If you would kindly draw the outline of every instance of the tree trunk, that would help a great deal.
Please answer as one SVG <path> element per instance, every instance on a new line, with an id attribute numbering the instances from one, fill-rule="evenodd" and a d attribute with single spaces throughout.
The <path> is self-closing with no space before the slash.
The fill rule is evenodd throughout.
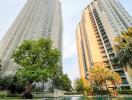
<path id="1" fill-rule="evenodd" d="M 127 72 L 127 67 L 124 67 L 125 72 Z"/>
<path id="2" fill-rule="evenodd" d="M 25 90 L 23 94 L 23 98 L 26 99 L 32 99 L 32 94 L 31 93 L 32 87 L 32 83 L 34 82 L 30 82 L 26 85 Z"/>
<path id="3" fill-rule="evenodd" d="M 108 98 L 111 100 L 112 100 L 110 97 L 111 95 L 109 91 L 109 89 L 107 85 L 106 81 L 104 82 L 106 87 L 106 88 L 108 92 Z"/>
<path id="4" fill-rule="evenodd" d="M 44 79 L 42 85 L 43 93 L 45 88 L 44 83 Z"/>
<path id="5" fill-rule="evenodd" d="M 103 89 L 102 84 L 100 85 L 101 91 L 102 100 L 104 100 L 103 97 L 104 99 L 103 94 Z"/>
<path id="6" fill-rule="evenodd" d="M 101 92 L 101 96 L 103 96 L 103 89 L 101 84 L 100 86 Z"/>
<path id="7" fill-rule="evenodd" d="M 132 69 L 131 71 L 130 66 L 127 65 L 127 67 L 124 67 L 125 75 L 129 84 L 132 84 L 132 79 L 131 81 L 132 78 L 131 77 L 132 73 L 131 75 Z M 132 86 L 131 87 L 132 89 Z"/>

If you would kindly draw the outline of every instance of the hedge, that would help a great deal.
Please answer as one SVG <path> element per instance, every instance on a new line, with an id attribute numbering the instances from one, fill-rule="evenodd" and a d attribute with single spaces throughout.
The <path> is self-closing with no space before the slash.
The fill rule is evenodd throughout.
<path id="1" fill-rule="evenodd" d="M 127 94 L 132 95 L 132 90 L 121 90 L 117 92 L 120 94 Z"/>
<path id="2" fill-rule="evenodd" d="M 8 93 L 6 92 L 8 91 L 0 91 L 0 98 L 2 98 L 6 97 Z"/>

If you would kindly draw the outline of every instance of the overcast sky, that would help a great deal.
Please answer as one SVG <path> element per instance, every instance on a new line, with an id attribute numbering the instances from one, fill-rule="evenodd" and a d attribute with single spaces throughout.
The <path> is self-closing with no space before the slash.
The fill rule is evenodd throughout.
<path id="1" fill-rule="evenodd" d="M 75 32 L 77 24 L 79 21 L 81 17 L 81 13 L 82 11 L 88 3 L 92 1 L 90 0 L 61 0 L 62 4 L 63 24 L 64 23 L 63 41 L 63 68 L 64 72 L 68 74 L 71 79 L 72 80 L 73 80 L 77 77 L 79 77 L 79 71 L 77 55 L 76 42 L 76 34 Z M 13 22 L 18 14 L 21 10 L 26 1 L 27 0 L 0 0 L 0 40 L 6 32 L 7 30 Z M 132 0 L 119 0 L 127 10 L 132 16 Z"/>

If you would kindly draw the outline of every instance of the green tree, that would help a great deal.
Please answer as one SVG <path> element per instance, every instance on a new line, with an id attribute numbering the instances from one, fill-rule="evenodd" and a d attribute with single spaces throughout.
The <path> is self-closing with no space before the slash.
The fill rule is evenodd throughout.
<path id="1" fill-rule="evenodd" d="M 126 72 L 124 73 L 129 75 L 127 75 L 130 81 L 131 79 L 132 81 L 132 27 L 130 28 L 128 28 L 128 30 L 123 32 L 116 37 L 114 41 L 115 42 L 114 46 L 115 52 L 116 50 L 116 55 L 114 59 L 114 62 L 122 66 L 125 70 Z"/>
<path id="2" fill-rule="evenodd" d="M 62 75 L 60 80 L 62 88 L 62 90 L 70 91 L 72 88 L 71 84 L 71 80 L 69 78 L 67 74 L 63 74 L 65 75 Z"/>
<path id="3" fill-rule="evenodd" d="M 18 93 L 22 92 L 23 84 L 18 82 L 17 77 L 15 76 L 10 75 L 8 76 L 2 76 L 0 80 L 0 88 L 3 90 L 9 90 L 10 93 L 13 94 L 17 92 L 20 92 Z M 21 87 L 21 91 L 20 89 Z"/>
<path id="4" fill-rule="evenodd" d="M 2 90 L 9 90 L 9 88 L 12 83 L 12 77 L 10 76 L 2 76 L 4 77 L 0 77 L 0 86 Z"/>
<path id="5" fill-rule="evenodd" d="M 103 91 L 103 90 L 104 85 L 109 93 L 108 84 L 107 86 L 108 82 L 110 82 L 114 85 L 120 85 L 122 83 L 121 78 L 118 73 L 115 72 L 105 67 L 101 66 L 97 66 L 91 69 L 89 77 L 90 77 L 89 80 L 96 84 L 98 86 L 99 86 L 101 91 Z"/>
<path id="6" fill-rule="evenodd" d="M 47 81 L 48 79 L 52 79 L 55 75 L 59 68 L 58 65 L 59 59 L 60 61 L 60 52 L 56 49 L 52 48 L 52 41 L 50 39 L 46 39 L 43 38 L 36 40 L 26 40 L 20 45 L 17 48 L 13 53 L 12 58 L 16 64 L 20 65 L 20 67 L 17 72 L 16 75 L 19 80 L 23 80 L 25 83 L 26 81 L 25 94 L 29 93 L 28 94 L 32 93 L 31 92 L 32 84 L 34 82 Z"/>
<path id="7" fill-rule="evenodd" d="M 79 79 L 79 78 L 75 80 L 74 86 L 76 91 L 80 93 L 83 93 L 84 89 L 84 84 L 83 79 Z"/>
<path id="8" fill-rule="evenodd" d="M 60 90 L 70 91 L 72 88 L 71 81 L 68 76 L 67 74 L 63 74 L 61 75 L 57 75 L 59 76 L 53 79 L 53 80 L 55 88 L 62 89 Z"/>
<path id="9" fill-rule="evenodd" d="M 89 82 L 87 82 L 85 83 L 82 78 L 79 78 L 75 80 L 74 84 L 75 90 L 79 93 L 91 92 L 92 90 L 92 89 Z"/>
<path id="10" fill-rule="evenodd" d="M 123 32 L 114 39 L 115 45 L 114 43 L 114 48 L 117 54 L 114 60 L 119 64 L 122 65 L 126 70 L 128 67 L 128 66 L 132 68 L 132 27 L 127 30 L 128 31 Z"/>

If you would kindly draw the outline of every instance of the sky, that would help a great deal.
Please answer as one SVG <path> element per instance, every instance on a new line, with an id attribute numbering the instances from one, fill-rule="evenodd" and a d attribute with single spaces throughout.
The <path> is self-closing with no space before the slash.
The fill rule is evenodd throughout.
<path id="1" fill-rule="evenodd" d="M 64 73 L 67 73 L 72 81 L 79 77 L 79 66 L 77 56 L 76 39 L 76 27 L 80 19 L 81 19 L 81 15 L 82 11 L 85 7 L 87 5 L 92 1 L 90 0 L 60 0 L 62 4 L 63 28 L 63 69 Z M 0 0 L 0 41 L 4 35 L 11 25 L 19 13 L 26 2 L 28 0 Z M 120 3 L 125 7 L 128 12 L 132 15 L 132 8 L 131 3 L 132 5 L 132 0 L 119 0 Z"/>

